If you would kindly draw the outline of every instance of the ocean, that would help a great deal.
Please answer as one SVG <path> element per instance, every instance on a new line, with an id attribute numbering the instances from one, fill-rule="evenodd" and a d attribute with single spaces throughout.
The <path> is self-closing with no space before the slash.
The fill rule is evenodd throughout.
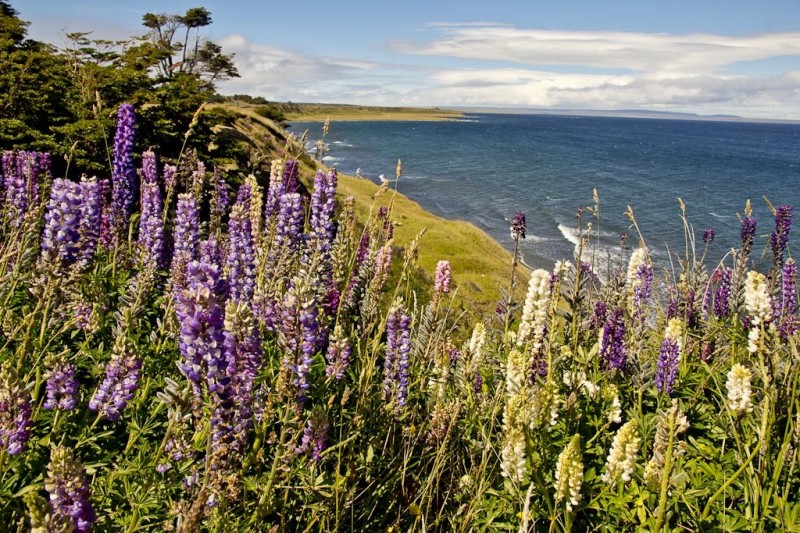
<path id="1" fill-rule="evenodd" d="M 746 200 L 750 199 L 757 224 L 757 252 L 769 262 L 768 236 L 775 226 L 766 199 L 774 205 L 789 204 L 800 210 L 800 124 L 621 118 L 551 115 L 468 114 L 464 120 L 448 122 L 333 122 L 326 140 L 330 148 L 324 162 L 347 174 L 359 174 L 378 183 L 380 174 L 393 180 L 398 158 L 404 164 L 398 190 L 440 217 L 471 221 L 508 249 L 514 248 L 508 226 L 516 210 L 527 215 L 527 237 L 521 244 L 522 259 L 532 267 L 551 267 L 556 260 L 572 259 L 577 241 L 577 210 L 593 206 L 593 189 L 599 194 L 600 222 L 587 210 L 582 221 L 593 223 L 592 251 L 597 262 L 620 256 L 620 235 L 627 234 L 629 246 L 638 244 L 638 233 L 624 213 L 632 207 L 641 234 L 656 262 L 666 268 L 685 252 L 684 226 L 678 198 L 686 204 L 686 219 L 696 233 L 696 253 L 703 254 L 702 231 L 712 227 L 717 237 L 707 250 L 708 263 L 718 263 L 740 241 L 738 214 L 743 214 Z M 299 135 L 307 128 L 311 144 L 321 136 L 322 123 L 292 123 L 292 131 Z M 800 249 L 800 228 L 792 230 L 789 249 Z"/>

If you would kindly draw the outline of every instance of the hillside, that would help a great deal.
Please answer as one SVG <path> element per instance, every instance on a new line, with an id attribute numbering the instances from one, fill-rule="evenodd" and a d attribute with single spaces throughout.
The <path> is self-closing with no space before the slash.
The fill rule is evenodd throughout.
<path id="1" fill-rule="evenodd" d="M 379 195 L 379 186 L 369 180 L 340 174 L 338 193 L 343 197 L 352 196 L 356 199 L 357 213 L 362 224 L 370 213 L 392 204 L 392 221 L 395 226 L 395 245 L 405 248 L 421 231 L 425 231 L 419 251 L 418 263 L 427 276 L 432 276 L 438 261 L 444 259 L 451 261 L 458 300 L 463 303 L 465 308 L 483 314 L 492 313 L 500 297 L 499 286 L 508 287 L 511 261 L 511 254 L 480 229 L 468 222 L 457 220 L 445 220 L 426 211 L 417 203 L 394 191 Z M 287 156 L 296 157 L 302 164 L 301 178 L 308 187 L 315 170 L 327 168 L 303 150 L 295 137 L 274 121 L 256 113 L 253 107 L 234 104 L 211 104 L 210 109 L 225 110 L 229 118 L 226 126 L 220 127 L 219 133 L 237 138 L 246 148 L 254 165 L 261 165 L 266 172 L 270 159 Z M 518 271 L 523 280 L 527 278 L 527 270 L 520 266 Z M 525 283 L 520 283 L 517 289 L 520 293 Z"/>

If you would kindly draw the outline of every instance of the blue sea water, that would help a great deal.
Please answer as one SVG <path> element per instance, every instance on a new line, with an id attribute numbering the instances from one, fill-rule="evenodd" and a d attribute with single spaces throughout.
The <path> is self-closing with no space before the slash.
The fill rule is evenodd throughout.
<path id="1" fill-rule="evenodd" d="M 509 233 L 510 220 L 516 210 L 526 213 L 528 234 L 520 249 L 528 265 L 548 267 L 556 260 L 572 258 L 577 240 L 577 208 L 592 206 L 593 188 L 600 196 L 600 222 L 585 212 L 584 221 L 593 221 L 593 231 L 600 230 L 599 255 L 610 258 L 619 253 L 619 234 L 628 233 L 628 242 L 635 246 L 639 238 L 624 213 L 630 204 L 644 239 L 657 261 L 666 266 L 675 252 L 684 253 L 684 229 L 678 198 L 684 199 L 687 220 L 697 234 L 697 251 L 702 253 L 701 230 L 712 226 L 717 238 L 707 251 L 710 261 L 717 262 L 740 241 L 737 213 L 742 215 L 747 198 L 751 200 L 759 236 L 757 253 L 762 253 L 775 224 L 764 197 L 775 205 L 788 204 L 800 211 L 800 125 L 792 124 L 538 115 L 470 114 L 465 120 L 449 122 L 334 122 L 326 139 L 330 149 L 325 162 L 348 174 L 360 173 L 377 182 L 379 174 L 393 179 L 398 158 L 404 163 L 398 190 L 439 216 L 471 221 L 509 249 L 514 245 Z M 292 128 L 298 134 L 307 129 L 312 142 L 321 135 L 321 123 L 293 123 Z M 800 251 L 800 227 L 794 228 L 789 247 Z"/>

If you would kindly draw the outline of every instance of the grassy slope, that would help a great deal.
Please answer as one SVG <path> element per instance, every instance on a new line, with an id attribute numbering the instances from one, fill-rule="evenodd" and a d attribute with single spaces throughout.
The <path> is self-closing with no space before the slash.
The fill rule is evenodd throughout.
<path id="1" fill-rule="evenodd" d="M 344 197 L 352 195 L 356 200 L 357 212 L 360 220 L 365 221 L 372 207 L 376 212 L 379 206 L 387 206 L 394 196 L 392 220 L 395 224 L 395 245 L 405 247 L 423 228 L 427 230 L 420 243 L 418 263 L 427 275 L 433 276 L 437 261 L 444 259 L 450 261 L 458 297 L 467 307 L 482 314 L 492 312 L 500 296 L 499 286 L 507 287 L 512 255 L 484 232 L 468 222 L 442 219 L 426 211 L 417 203 L 400 194 L 389 190 L 375 200 L 379 187 L 369 180 L 340 174 L 339 193 Z M 213 103 L 235 114 L 233 127 L 250 148 L 254 155 L 266 158 L 281 157 L 287 142 L 287 133 L 272 121 L 260 116 L 247 107 Z M 322 166 L 304 153 L 300 159 L 302 166 L 302 177 L 308 186 L 315 169 L 313 165 Z M 523 279 L 527 279 L 527 270 L 520 266 L 518 271 Z M 519 284 L 518 297 L 524 288 L 524 284 Z M 298 148 L 295 144 L 293 153 L 297 153 Z"/>
<path id="2" fill-rule="evenodd" d="M 405 120 L 426 121 L 453 120 L 463 117 L 462 113 L 441 109 L 420 108 L 378 107 L 312 104 L 301 104 L 301 111 L 291 111 L 286 113 L 287 119 L 291 121 L 324 121 L 327 117 L 333 121 L 372 120 Z"/>

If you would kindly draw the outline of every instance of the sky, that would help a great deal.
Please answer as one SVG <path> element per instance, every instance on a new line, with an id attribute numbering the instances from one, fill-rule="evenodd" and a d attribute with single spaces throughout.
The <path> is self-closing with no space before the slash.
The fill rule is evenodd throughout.
<path id="1" fill-rule="evenodd" d="M 30 21 L 29 37 L 62 45 L 65 32 L 90 31 L 98 38 L 125 38 L 145 32 L 140 20 L 144 13 L 179 13 L 200 5 L 211 11 L 213 22 L 202 34 L 222 45 L 224 53 L 233 53 L 241 77 L 217 85 L 222 94 L 248 94 L 276 101 L 315 102 L 402 106 L 477 106 L 609 110 L 644 110 L 736 115 L 755 118 L 800 120 L 800 1 L 796 0 L 559 0 L 502 0 L 320 1 L 230 0 L 186 1 L 10 0 L 22 19 Z"/>

